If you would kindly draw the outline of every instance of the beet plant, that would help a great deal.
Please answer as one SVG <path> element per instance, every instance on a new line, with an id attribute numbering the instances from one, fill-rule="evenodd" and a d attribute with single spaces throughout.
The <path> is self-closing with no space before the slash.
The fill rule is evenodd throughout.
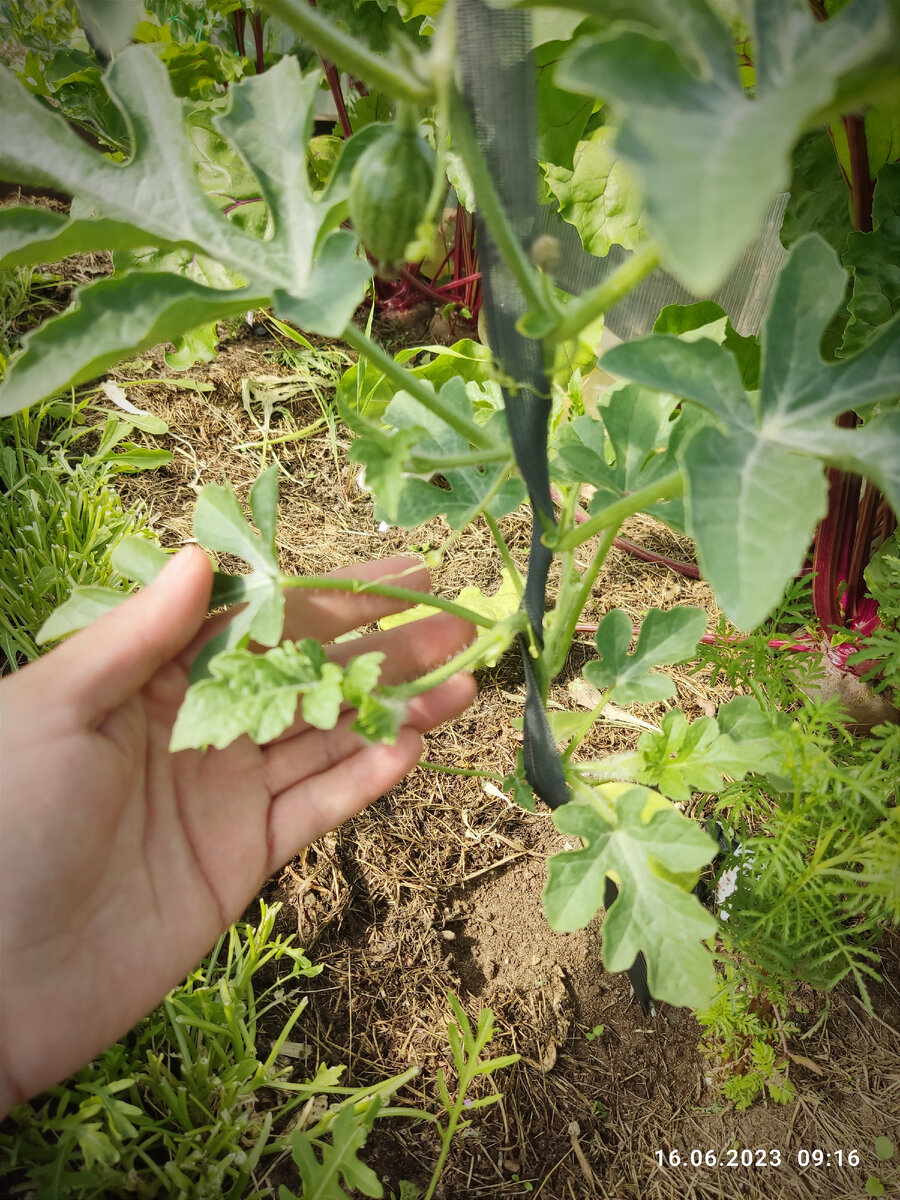
<path id="1" fill-rule="evenodd" d="M 454 531 L 483 518 L 492 530 L 514 600 L 497 612 L 436 596 L 428 604 L 469 617 L 483 635 L 457 659 L 413 685 L 382 687 L 375 655 L 335 668 L 317 643 L 281 643 L 284 587 L 347 588 L 415 600 L 401 580 L 378 584 L 282 575 L 275 554 L 277 478 L 271 467 L 250 491 L 251 527 L 229 485 L 210 484 L 197 499 L 193 532 L 207 549 L 239 555 L 251 569 L 240 578 L 217 574 L 212 603 L 247 605 L 197 660 L 171 748 L 215 746 L 243 733 L 267 741 L 288 727 L 299 703 L 307 721 L 329 728 L 343 702 L 358 709 L 357 727 L 372 739 L 394 737 L 408 696 L 459 669 L 493 662 L 513 644 L 522 652 L 527 685 L 523 763 L 508 784 L 526 804 L 534 792 L 554 809 L 554 822 L 582 845 L 551 860 L 544 905 L 554 928 L 573 931 L 606 906 L 602 955 L 609 970 L 630 969 L 643 954 L 651 994 L 674 1004 L 703 1005 L 712 995 L 714 919 L 691 891 L 717 844 L 673 802 L 754 772 L 776 789 L 793 787 L 784 721 L 744 695 L 692 726 L 676 708 L 634 754 L 613 765 L 579 761 L 576 751 L 605 708 L 670 698 L 676 687 L 661 668 L 692 659 L 707 625 L 704 612 L 684 607 L 646 613 L 634 645 L 631 619 L 618 609 L 604 614 L 584 676 L 600 693 L 593 712 L 547 715 L 547 689 L 564 667 L 580 616 L 624 519 L 644 511 L 689 534 L 721 610 L 742 631 L 766 620 L 801 567 L 828 500 L 830 470 L 862 476 L 900 513 L 900 326 L 891 279 L 869 258 L 845 348 L 826 339 L 845 303 L 849 276 L 833 248 L 813 231 L 795 240 L 772 293 L 760 339 L 740 338 L 725 320 L 663 321 L 660 330 L 607 352 L 602 367 L 618 378 L 594 412 L 551 424 L 553 382 L 566 384 L 591 327 L 661 265 L 690 292 L 705 296 L 722 282 L 752 239 L 771 199 L 790 185 L 794 148 L 805 135 L 867 106 L 889 130 L 897 109 L 898 13 L 883 0 L 854 0 L 835 15 L 799 0 L 756 0 L 746 27 L 704 0 L 669 6 L 611 0 L 567 0 L 579 24 L 542 71 L 541 87 L 571 115 L 602 155 L 596 202 L 610 211 L 606 242 L 628 243 L 630 253 L 596 285 L 573 297 L 554 287 L 555 245 L 534 224 L 537 164 L 486 135 L 480 75 L 466 46 L 528 0 L 461 1 L 445 8 L 428 51 L 375 52 L 302 0 L 269 0 L 267 6 L 332 62 L 401 103 L 431 114 L 464 168 L 475 199 L 493 371 L 481 381 L 448 372 L 430 378 L 393 359 L 351 321 L 373 273 L 346 221 L 351 199 L 365 202 L 364 179 L 353 167 L 376 152 L 378 128 L 350 137 L 323 187 L 313 186 L 306 159 L 319 76 L 289 59 L 230 86 L 230 107 L 211 121 L 224 149 L 255 178 L 267 219 L 240 225 L 209 198 L 198 177 L 180 103 L 151 48 L 131 45 L 114 57 L 103 81 L 129 132 L 131 157 L 115 163 L 89 148 L 6 72 L 0 73 L 0 102 L 8 115 L 0 157 L 2 178 L 61 189 L 76 197 L 71 215 L 13 207 L 0 212 L 2 262 L 24 265 L 96 248 L 160 253 L 79 292 L 73 307 L 29 335 L 0 390 L 0 412 L 11 413 L 98 375 L 135 351 L 253 308 L 270 307 L 279 319 L 350 343 L 385 384 L 376 410 L 343 406 L 378 519 L 412 529 L 440 513 Z M 122 599 L 122 592 L 78 590 L 44 627 L 45 641 L 76 629 Z M 527 577 L 519 572 L 497 523 L 528 499 L 535 519 Z M 129 539 L 113 559 L 118 572 L 145 585 L 166 561 L 159 547 Z M 413 187 L 424 203 L 418 227 L 405 209 L 386 233 L 422 236 L 431 200 L 418 167 Z M 617 222 L 611 181 L 625 175 L 642 208 Z M 206 283 L 172 269 L 184 258 L 216 264 Z M 555 557 L 561 578 L 553 606 L 545 612 L 546 573 Z M 504 151 L 526 186 L 511 196 Z M 407 180 L 378 174 L 380 206 L 389 182 L 401 193 Z M 878 233 L 894 228 L 888 186 Z M 586 521 L 579 512 L 584 483 L 595 488 Z M 878 169 L 889 179 L 894 144 Z M 390 258 L 405 257 L 389 237 Z"/>

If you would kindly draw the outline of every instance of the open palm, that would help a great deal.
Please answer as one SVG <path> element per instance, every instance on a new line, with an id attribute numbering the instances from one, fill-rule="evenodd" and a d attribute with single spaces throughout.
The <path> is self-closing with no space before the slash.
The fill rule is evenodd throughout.
<path id="1" fill-rule="evenodd" d="M 420 758 L 422 733 L 463 710 L 475 695 L 472 678 L 460 675 L 413 701 L 395 745 L 369 745 L 350 730 L 354 713 L 342 715 L 333 731 L 320 731 L 298 719 L 279 739 L 262 748 L 243 736 L 224 750 L 168 752 L 169 739 L 195 653 L 228 616 L 205 618 L 213 573 L 204 554 L 189 546 L 151 586 L 43 658 L 3 681 L 2 838 L 0 845 L 0 952 L 2 956 L 0 1111 L 61 1079 L 124 1033 L 189 971 L 252 899 L 262 882 L 303 846 L 348 818 L 399 781 Z M 443 614 L 390 632 L 370 634 L 330 651 L 336 662 L 375 648 L 386 652 L 382 678 L 389 683 L 414 678 L 442 662 L 472 637 L 472 627 Z M 285 636 L 326 641 L 404 606 L 374 595 L 298 591 L 288 595 Z M 403 586 L 427 591 L 428 571 L 411 559 L 387 559 L 336 573 L 370 580 L 403 574 Z"/>

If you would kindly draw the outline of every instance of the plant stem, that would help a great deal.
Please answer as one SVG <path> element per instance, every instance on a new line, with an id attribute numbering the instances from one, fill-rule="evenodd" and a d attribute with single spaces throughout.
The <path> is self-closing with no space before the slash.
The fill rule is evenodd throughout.
<path id="1" fill-rule="evenodd" d="M 492 630 L 496 624 L 495 619 L 473 611 L 454 602 L 432 594 L 387 584 L 381 581 L 369 581 L 323 576 L 281 576 L 281 587 L 328 591 L 344 591 L 356 594 L 372 594 L 405 601 L 413 605 L 420 604 L 442 610 L 482 628 Z"/>
<path id="2" fill-rule="evenodd" d="M 563 534 L 551 547 L 557 552 L 573 549 L 596 534 L 614 525 L 617 530 L 625 518 L 648 507 L 652 503 L 676 497 L 683 492 L 684 482 L 680 469 L 667 474 L 656 482 L 648 485 L 612 503 L 591 516 L 584 524 Z"/>
<path id="3" fill-rule="evenodd" d="M 341 30 L 304 0 L 261 0 L 262 5 L 282 20 L 311 44 L 319 54 L 327 57 L 349 73 L 362 79 L 376 90 L 422 105 L 430 105 L 434 99 L 434 92 L 430 83 L 415 74 L 410 68 L 373 51 L 363 43 Z"/>
<path id="4" fill-rule="evenodd" d="M 585 738 L 595 722 L 599 719 L 611 696 L 612 688 L 602 692 L 598 702 L 592 710 L 586 714 L 581 727 L 572 738 L 563 755 L 563 760 L 567 762 L 571 760 L 572 755 Z"/>
<path id="5" fill-rule="evenodd" d="M 556 342 L 569 340 L 575 337 L 592 322 L 615 306 L 658 266 L 658 254 L 651 242 L 638 249 L 603 281 L 568 304 L 560 321 L 549 336 Z"/>
<path id="6" fill-rule="evenodd" d="M 869 165 L 868 148 L 864 117 L 858 113 L 843 116 L 842 121 L 846 134 L 850 159 L 850 180 L 854 230 L 871 233 L 873 226 L 873 206 L 875 182 L 871 177 Z"/>
<path id="7" fill-rule="evenodd" d="M 506 463 L 510 469 L 516 464 L 514 458 L 505 447 L 496 447 L 492 450 L 485 450 L 449 455 L 438 458 L 412 455 L 405 462 L 404 469 L 414 474 L 428 474 L 437 473 L 454 468 L 476 467 L 491 463 Z"/>
<path id="8" fill-rule="evenodd" d="M 503 776 L 495 772 L 472 769 L 459 768 L 422 759 L 417 765 L 424 769 L 456 776 L 487 779 L 501 783 L 505 780 Z"/>
<path id="9" fill-rule="evenodd" d="M 570 591 L 564 590 L 557 607 L 555 619 L 545 640 L 544 657 L 550 678 L 555 677 L 563 667 L 580 616 L 589 598 L 598 573 L 606 558 L 615 538 L 619 526 L 617 522 L 609 526 L 601 543 L 579 581 L 578 586 Z"/>
<path id="10" fill-rule="evenodd" d="M 548 312 L 544 292 L 537 272 L 511 227 L 488 166 L 478 144 L 462 97 L 454 91 L 450 107 L 450 122 L 453 145 L 460 155 L 472 181 L 480 215 L 483 219 L 503 260 L 514 276 L 531 312 L 543 314 L 552 320 L 553 314 Z"/>
<path id="11" fill-rule="evenodd" d="M 521 600 L 524 594 L 524 582 L 517 566 L 512 557 L 507 544 L 501 533 L 498 521 L 488 513 L 483 511 L 484 519 L 488 525 L 496 546 L 505 566 L 511 577 Z"/>
<path id="12" fill-rule="evenodd" d="M 397 685 L 386 685 L 378 690 L 385 696 L 405 700 L 430 690 L 462 671 L 472 670 L 484 664 L 485 659 L 495 661 L 512 643 L 527 624 L 527 614 L 522 609 L 500 622 L 489 619 L 490 633 L 479 638 L 447 662 L 415 680 Z"/>
<path id="13" fill-rule="evenodd" d="M 407 370 L 352 322 L 343 330 L 342 339 L 364 356 L 400 389 L 406 391 L 431 412 L 439 417 L 470 443 L 491 450 L 496 449 L 496 442 L 484 429 L 462 415 L 441 399 L 439 394 Z"/>
<path id="14" fill-rule="evenodd" d="M 299 430 L 253 442 L 238 443 L 234 446 L 234 450 L 249 449 L 254 449 L 266 446 L 274 446 L 288 443 L 293 441 L 304 440 L 312 436 L 324 427 L 328 423 L 324 417 Z"/>
<path id="15" fill-rule="evenodd" d="M 251 18 L 251 25 L 254 37 L 255 47 L 255 55 L 256 71 L 258 75 L 264 73 L 265 68 L 264 61 L 263 38 L 263 21 L 262 14 L 257 11 L 252 13 Z"/>

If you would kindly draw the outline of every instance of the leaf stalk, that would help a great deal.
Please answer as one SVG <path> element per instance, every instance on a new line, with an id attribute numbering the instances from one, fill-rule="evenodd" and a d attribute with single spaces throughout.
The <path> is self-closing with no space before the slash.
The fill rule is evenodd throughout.
<path id="1" fill-rule="evenodd" d="M 563 533 L 551 546 L 557 552 L 572 549 L 611 526 L 619 527 L 625 518 L 643 510 L 651 504 L 676 497 L 682 494 L 684 487 L 684 479 L 681 470 L 674 470 L 660 479 L 608 505 L 594 514 L 585 522 L 576 528 Z"/>

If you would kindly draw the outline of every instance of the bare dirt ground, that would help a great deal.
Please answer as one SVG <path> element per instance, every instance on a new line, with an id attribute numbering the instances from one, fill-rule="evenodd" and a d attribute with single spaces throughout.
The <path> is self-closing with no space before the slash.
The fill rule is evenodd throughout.
<path id="1" fill-rule="evenodd" d="M 612 1200 L 763 1197 L 773 1200 L 848 1200 L 865 1197 L 867 1176 L 878 1173 L 889 1188 L 900 1185 L 900 1172 L 875 1162 L 874 1139 L 881 1134 L 900 1140 L 900 938 L 892 935 L 883 947 L 884 984 L 872 988 L 876 1017 L 870 1019 L 849 986 L 825 998 L 808 991 L 797 997 L 798 1011 L 784 1014 L 802 1030 L 789 1044 L 797 1098 L 784 1108 L 765 1100 L 742 1114 L 723 1102 L 715 1084 L 723 1068 L 698 1051 L 700 1028 L 688 1012 L 663 1006 L 648 1020 L 632 1001 L 627 979 L 602 971 L 597 920 L 579 933 L 557 934 L 548 927 L 540 906 L 547 855 L 567 845 L 544 811 L 531 815 L 478 780 L 419 769 L 398 788 L 341 829 L 302 851 L 262 893 L 285 903 L 279 921 L 325 970 L 305 987 L 311 1000 L 303 1029 L 306 1057 L 295 1060 L 297 1078 L 308 1078 L 320 1062 L 347 1064 L 345 1083 L 368 1083 L 417 1065 L 420 1074 L 398 1101 L 437 1111 L 436 1068 L 452 1071 L 446 1035 L 448 989 L 458 993 L 471 1017 L 488 1004 L 496 1017 L 492 1054 L 519 1053 L 520 1062 L 492 1078 L 504 1099 L 481 1111 L 456 1139 L 438 1194 L 447 1200 L 523 1196 L 553 1200 L 600 1196 Z M 231 481 L 242 501 L 259 468 L 259 449 L 238 448 L 259 438 L 241 401 L 247 378 L 293 373 L 273 360 L 276 343 L 246 328 L 211 362 L 187 375 L 214 387 L 205 394 L 155 383 L 127 388 L 130 400 L 169 421 L 174 462 L 164 469 L 121 479 L 124 498 L 145 505 L 166 547 L 191 537 L 190 517 L 196 493 L 205 483 Z M 339 426 L 278 447 L 282 496 L 279 546 L 284 570 L 315 572 L 424 545 L 447 545 L 449 531 L 437 520 L 423 530 L 380 532 L 346 455 L 347 439 Z M 479 677 L 480 691 L 473 709 L 429 738 L 428 758 L 453 767 L 512 771 L 519 741 L 510 720 L 523 712 L 524 681 L 514 656 Z M 598 615 L 615 604 L 637 615 L 651 604 L 697 603 L 716 613 L 706 585 L 613 551 L 593 593 Z M 364 1155 L 396 1195 L 401 1179 L 426 1184 L 440 1145 L 429 1124 L 391 1118 L 377 1124 Z M 449 545 L 434 584 L 446 596 L 474 582 L 490 593 L 499 583 L 499 566 L 487 529 L 477 524 Z M 691 717 L 710 713 L 728 694 L 685 669 L 676 671 L 678 701 Z M 684 559 L 691 549 L 662 526 L 637 518 L 623 532 L 656 550 Z M 550 700 L 566 708 L 588 703 L 575 685 L 591 644 L 584 637 Z M 321 416 L 319 401 L 303 386 L 283 406 L 300 428 Z M 633 746 L 638 730 L 606 725 L 586 748 L 594 753 Z M 502 523 L 514 554 L 524 560 L 530 529 L 521 513 Z M 141 367 L 117 371 L 122 380 L 171 375 L 156 352 Z M 691 1151 L 725 1153 L 737 1147 L 737 1165 L 691 1166 Z M 831 1167 L 799 1169 L 798 1149 L 831 1154 Z M 289 1164 L 276 1163 L 268 1182 L 297 1183 Z M 657 1152 L 680 1151 L 683 1166 L 661 1166 Z M 836 1165 L 852 1148 L 862 1156 L 859 1169 Z M 271 433 L 284 432 L 286 416 L 274 413 Z M 740 1150 L 768 1151 L 740 1166 Z M 635 711 L 658 720 L 666 704 Z"/>

